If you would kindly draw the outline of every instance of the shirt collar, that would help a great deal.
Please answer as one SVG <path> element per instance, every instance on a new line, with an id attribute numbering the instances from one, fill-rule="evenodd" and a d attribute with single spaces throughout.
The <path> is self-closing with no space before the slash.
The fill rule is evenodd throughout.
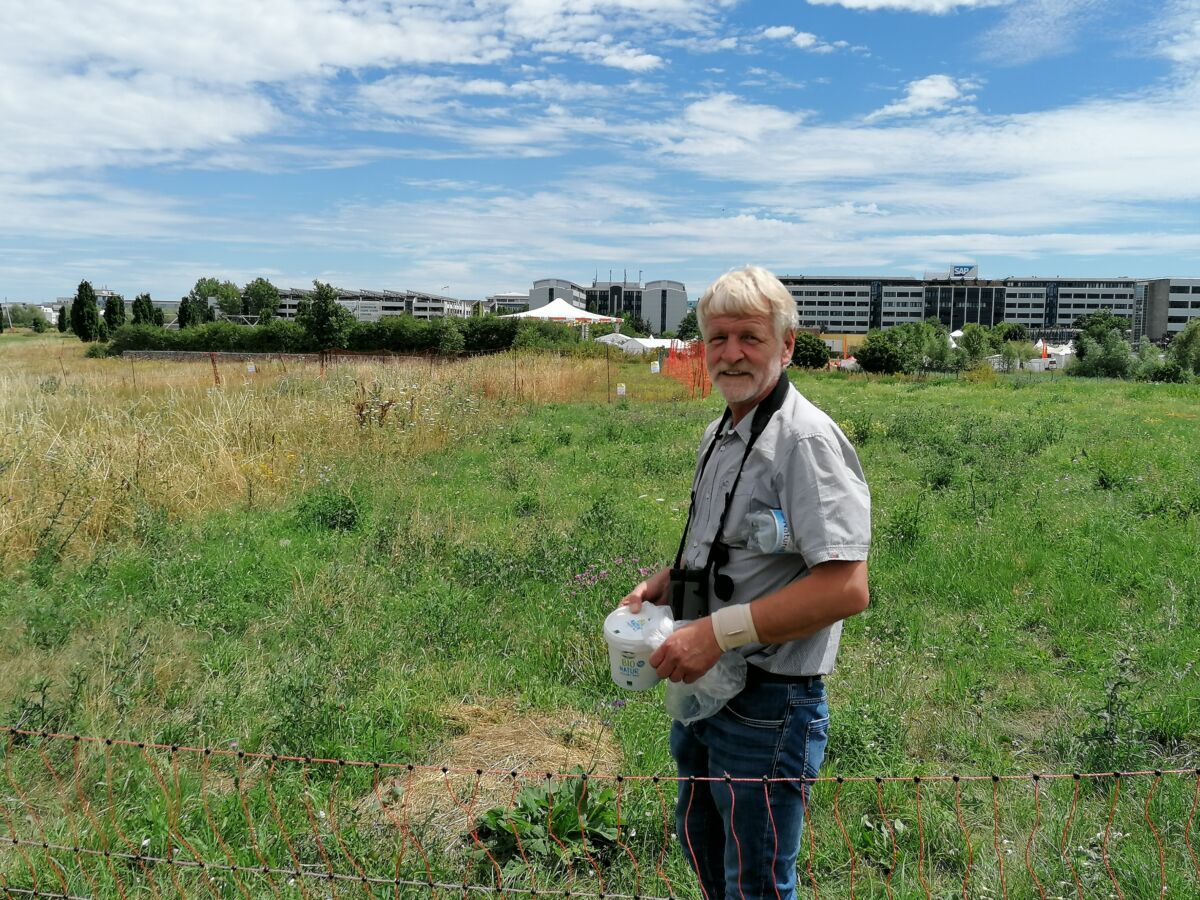
<path id="1" fill-rule="evenodd" d="M 730 434 L 736 435 L 741 439 L 743 443 L 749 443 L 751 436 L 754 416 L 758 410 L 758 404 L 741 419 L 736 427 L 732 428 L 726 423 L 717 436 L 723 438 Z M 783 405 L 786 405 L 793 390 L 789 390 L 788 396 L 785 396 Z"/>
<path id="2" fill-rule="evenodd" d="M 736 435 L 744 443 L 748 443 L 750 439 L 753 423 L 754 415 L 757 410 L 757 406 L 743 417 L 736 426 L 731 428 L 727 422 L 722 429 L 719 436 L 723 438 L 729 435 Z"/>

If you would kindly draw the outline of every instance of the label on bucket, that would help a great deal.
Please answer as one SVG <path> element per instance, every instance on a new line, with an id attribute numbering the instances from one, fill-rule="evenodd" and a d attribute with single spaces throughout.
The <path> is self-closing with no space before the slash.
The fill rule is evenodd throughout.
<path id="1" fill-rule="evenodd" d="M 620 660 L 618 667 L 621 674 L 627 678 L 636 679 L 641 675 L 641 670 L 646 666 L 646 660 L 629 651 L 623 651 Z"/>
<path id="2" fill-rule="evenodd" d="M 628 607 L 621 607 L 613 611 L 605 620 L 604 635 L 608 644 L 612 678 L 617 685 L 632 690 L 644 690 L 653 687 L 660 679 L 649 661 L 655 649 L 673 631 L 674 623 L 668 606 L 645 604 L 639 613 L 631 613 Z"/>

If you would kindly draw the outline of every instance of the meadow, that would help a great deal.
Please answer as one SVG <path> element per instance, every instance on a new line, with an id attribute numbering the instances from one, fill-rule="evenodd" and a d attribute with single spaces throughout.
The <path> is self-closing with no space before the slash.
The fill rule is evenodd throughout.
<path id="1" fill-rule="evenodd" d="M 572 857 L 580 894 L 606 870 L 610 893 L 696 896 L 662 820 L 659 776 L 672 773 L 660 690 L 633 696 L 611 684 L 600 622 L 643 571 L 667 561 L 682 525 L 698 435 L 722 407 L 636 362 L 513 354 L 451 362 L 409 361 L 318 369 L 275 360 L 247 366 L 85 359 L 76 340 L 0 336 L 0 724 L 14 727 L 5 756 L 9 837 L 19 837 L 32 821 L 63 845 L 144 833 L 149 847 L 187 832 L 199 855 L 282 869 L 325 854 L 313 808 L 352 812 L 346 859 L 438 875 L 437 883 L 490 883 L 493 862 L 464 831 L 488 805 L 512 803 L 519 779 L 487 792 L 471 772 L 626 775 L 620 849 L 646 864 L 633 875 L 586 853 Z M 1200 895 L 1193 776 L 1074 780 L 1069 774 L 1193 769 L 1200 764 L 1200 563 L 1200 387 L 1030 376 L 913 379 L 791 373 L 796 386 L 840 424 L 858 447 L 873 493 L 872 606 L 847 624 L 838 669 L 827 681 L 834 718 L 824 775 L 845 777 L 816 784 L 802 880 L 826 896 L 964 896 L 1019 896 Z M 5 885 L 126 896 L 112 864 L 72 869 L 69 852 L 2 850 Z M 254 838 L 241 803 L 270 819 L 272 785 L 288 826 L 317 837 L 308 848 Z M 182 764 L 176 750 L 81 745 L 24 732 L 74 734 L 220 751 Z M 127 859 L 129 896 L 172 894 L 177 880 Z M 90 819 L 58 780 L 105 785 Z M 380 782 L 379 770 L 304 762 L 304 758 L 398 764 L 403 778 Z M 305 895 L 303 880 L 242 888 L 241 895 Z M 523 890 L 536 869 L 521 855 L 504 876 Z M 394 794 L 413 818 L 388 828 L 384 797 Z M 388 856 L 397 830 L 429 852 Z M 423 796 L 425 767 L 450 804 Z M 543 885 L 564 878 L 561 857 L 543 873 Z M 236 897 L 235 874 L 209 892 Z M 245 754 L 264 754 L 250 783 Z"/>

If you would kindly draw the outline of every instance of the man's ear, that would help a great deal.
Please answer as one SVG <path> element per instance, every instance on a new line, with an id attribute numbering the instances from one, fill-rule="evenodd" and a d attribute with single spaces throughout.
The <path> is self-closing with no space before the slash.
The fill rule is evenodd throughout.
<path id="1" fill-rule="evenodd" d="M 790 362 L 794 353 L 795 341 L 795 330 L 789 329 L 784 338 L 784 355 L 782 360 L 785 364 Z"/>

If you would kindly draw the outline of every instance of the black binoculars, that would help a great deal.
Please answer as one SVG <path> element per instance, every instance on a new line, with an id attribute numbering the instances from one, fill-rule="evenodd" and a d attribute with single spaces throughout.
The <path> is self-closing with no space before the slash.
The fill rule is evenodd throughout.
<path id="1" fill-rule="evenodd" d="M 668 593 L 675 621 L 695 620 L 709 614 L 710 610 L 709 595 L 709 576 L 712 575 L 712 592 L 721 602 L 729 602 L 733 597 L 734 585 L 732 578 L 719 570 L 729 562 L 729 546 L 721 541 L 716 541 L 712 546 L 706 566 L 701 569 L 675 567 L 670 570 Z"/>

